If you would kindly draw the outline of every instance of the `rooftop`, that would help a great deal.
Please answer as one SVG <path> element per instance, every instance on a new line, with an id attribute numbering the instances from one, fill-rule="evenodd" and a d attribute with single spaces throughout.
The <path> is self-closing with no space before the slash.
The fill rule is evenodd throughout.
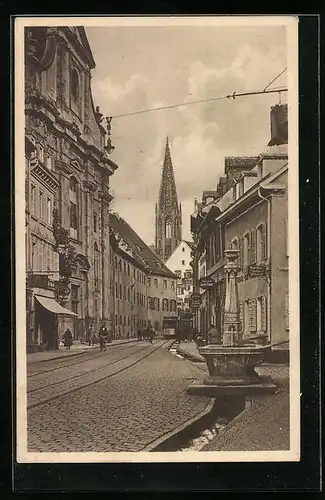
<path id="1" fill-rule="evenodd" d="M 239 157 L 226 157 L 225 160 L 225 167 L 243 167 L 247 166 L 248 167 L 255 166 L 258 161 L 259 158 L 257 156 L 251 157 L 241 156 L 237 156 Z"/>
<path id="2" fill-rule="evenodd" d="M 149 273 L 172 278 L 176 277 L 143 241 L 125 220 L 116 213 L 110 213 L 110 226 L 113 233 L 118 240 L 122 240 L 124 246 L 128 247 L 127 252 L 133 259 L 137 261 L 139 265 L 146 269 Z"/>

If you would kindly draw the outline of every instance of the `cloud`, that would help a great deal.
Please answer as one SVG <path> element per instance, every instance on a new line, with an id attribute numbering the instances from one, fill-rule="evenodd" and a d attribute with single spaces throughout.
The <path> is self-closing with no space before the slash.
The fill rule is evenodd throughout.
<path id="1" fill-rule="evenodd" d="M 158 195 L 166 136 L 170 135 L 172 155 L 179 199 L 183 206 L 184 237 L 189 238 L 189 215 L 193 212 L 193 197 L 200 197 L 203 189 L 213 189 L 223 172 L 225 156 L 246 155 L 255 155 L 264 149 L 269 139 L 269 109 L 277 100 L 276 94 L 220 100 L 120 118 L 112 119 L 112 142 L 116 146 L 111 158 L 119 165 L 119 169 L 112 177 L 110 182 L 116 198 L 113 204 L 148 243 L 154 240 L 154 208 Z M 112 53 L 110 68 L 114 67 L 114 74 L 100 70 L 100 78 L 94 78 L 92 86 L 96 104 L 100 105 L 102 112 L 111 116 L 158 107 L 227 95 L 236 92 L 262 89 L 286 66 L 286 49 L 281 37 L 279 42 L 275 32 L 244 32 L 237 38 L 235 28 L 223 35 L 217 29 L 206 34 L 202 31 L 190 50 L 182 37 L 185 33 L 172 32 L 174 47 L 173 51 L 162 35 L 149 39 L 153 42 L 144 46 L 145 36 L 137 35 L 129 55 L 129 68 L 117 61 Z M 124 53 L 126 42 L 121 34 L 119 49 L 118 38 L 113 38 L 117 53 Z M 275 84 L 280 85 L 287 83 L 285 73 Z M 132 67 L 132 53 L 136 61 Z M 128 68 L 130 76 L 124 78 Z M 224 44 L 230 49 L 225 51 Z"/>

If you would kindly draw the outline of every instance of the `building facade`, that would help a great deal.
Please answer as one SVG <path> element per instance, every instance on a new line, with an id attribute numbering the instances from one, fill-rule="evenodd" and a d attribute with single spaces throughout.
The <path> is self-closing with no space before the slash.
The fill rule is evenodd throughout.
<path id="1" fill-rule="evenodd" d="M 178 246 L 182 239 L 182 213 L 181 204 L 178 204 L 178 200 L 175 179 L 168 138 L 167 137 L 166 143 L 164 160 L 158 200 L 158 202 L 155 207 L 155 254 L 165 263 Z"/>
<path id="2" fill-rule="evenodd" d="M 110 228 L 111 260 L 112 272 L 110 286 L 110 291 L 113 301 L 112 314 L 113 334 L 115 338 L 124 338 L 136 336 L 138 329 L 145 329 L 150 322 L 158 334 L 162 331 L 164 317 L 176 316 L 176 277 L 152 251 L 122 217 L 115 213 L 110 213 Z"/>
<path id="3" fill-rule="evenodd" d="M 190 263 L 192 259 L 191 254 L 193 246 L 193 243 L 185 240 L 182 240 L 174 251 L 165 263 L 166 267 L 172 271 L 177 277 L 177 312 L 179 317 L 184 311 L 189 311 L 190 307 L 190 299 L 193 289 L 193 283 L 192 270 Z"/>
<path id="4" fill-rule="evenodd" d="M 61 336 L 68 325 L 75 338 L 83 339 L 90 324 L 98 326 L 100 322 L 110 323 L 111 300 L 109 290 L 110 275 L 109 236 L 109 205 L 112 198 L 109 192 L 109 178 L 118 167 L 108 156 L 112 150 L 109 135 L 101 123 L 103 118 L 98 108 L 94 108 L 90 84 L 91 72 L 95 65 L 84 27 L 34 27 L 25 29 L 25 132 L 29 142 L 35 145 L 34 159 L 26 160 L 26 181 L 28 185 L 28 202 L 30 210 L 26 248 L 29 276 L 27 313 L 28 321 L 27 330 L 35 332 L 35 317 L 42 318 L 38 333 L 31 342 L 30 351 L 45 343 L 49 348 L 55 344 L 54 339 Z M 38 271 L 42 271 L 43 288 L 41 293 L 35 282 Z M 51 322 L 57 325 L 49 342 L 47 331 Z M 53 296 L 48 297 L 49 290 Z"/>
<path id="5" fill-rule="evenodd" d="M 268 151 L 257 158 L 225 158 L 225 176 L 220 179 L 215 194 L 209 198 L 208 203 L 202 196 L 202 201 L 196 204 L 196 211 L 190 220 L 195 243 L 194 261 L 198 262 L 197 273 L 194 279 L 196 291 L 204 289 L 196 308 L 197 323 L 205 334 L 212 323 L 222 331 L 225 288 L 224 265 L 224 250 L 228 248 L 236 248 L 240 251 L 238 281 L 241 325 L 244 337 L 260 344 L 271 344 L 274 351 L 288 352 L 289 331 L 288 308 L 288 253 L 287 230 L 288 204 L 288 154 L 285 139 L 280 141 L 272 134 L 271 145 Z M 278 130 L 273 123 L 273 130 Z"/>

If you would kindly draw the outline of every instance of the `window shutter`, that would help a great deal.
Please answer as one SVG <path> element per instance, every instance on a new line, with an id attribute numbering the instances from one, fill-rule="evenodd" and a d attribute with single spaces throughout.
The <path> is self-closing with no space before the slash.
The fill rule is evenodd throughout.
<path id="1" fill-rule="evenodd" d="M 264 296 L 263 295 L 261 302 L 261 327 L 262 331 L 266 332 L 267 330 L 267 298 Z"/>
<path id="2" fill-rule="evenodd" d="M 262 224 L 261 229 L 261 256 L 262 260 L 267 258 L 267 226 L 266 224 Z"/>
<path id="3" fill-rule="evenodd" d="M 288 330 L 289 330 L 289 294 L 286 294 L 285 297 L 285 329 Z"/>
<path id="4" fill-rule="evenodd" d="M 255 264 L 256 262 L 256 229 L 253 229 L 251 233 L 251 257 L 250 262 L 251 264 Z"/>
<path id="5" fill-rule="evenodd" d="M 250 333 L 251 332 L 256 332 L 256 301 L 255 299 L 251 299 L 249 302 L 249 320 L 248 325 Z"/>
<path id="6" fill-rule="evenodd" d="M 247 243 L 248 241 L 247 250 L 247 264 L 248 266 L 251 262 L 251 234 L 250 231 L 247 235 Z"/>

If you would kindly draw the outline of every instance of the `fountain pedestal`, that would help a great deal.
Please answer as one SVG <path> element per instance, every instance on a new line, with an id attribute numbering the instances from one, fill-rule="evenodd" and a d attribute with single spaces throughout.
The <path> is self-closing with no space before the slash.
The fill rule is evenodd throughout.
<path id="1" fill-rule="evenodd" d="M 259 393 L 274 393 L 277 388 L 270 377 L 261 377 L 254 369 L 263 362 L 267 346 L 263 347 L 243 342 L 242 331 L 239 315 L 238 285 L 236 280 L 238 267 L 237 266 L 238 250 L 226 250 L 225 254 L 227 261 L 225 268 L 226 276 L 226 293 L 225 300 L 222 345 L 212 344 L 198 348 L 199 352 L 205 359 L 209 373 L 209 377 L 190 385 L 187 392 L 214 397 L 222 395 L 233 396 L 239 395 L 244 396 Z"/>

